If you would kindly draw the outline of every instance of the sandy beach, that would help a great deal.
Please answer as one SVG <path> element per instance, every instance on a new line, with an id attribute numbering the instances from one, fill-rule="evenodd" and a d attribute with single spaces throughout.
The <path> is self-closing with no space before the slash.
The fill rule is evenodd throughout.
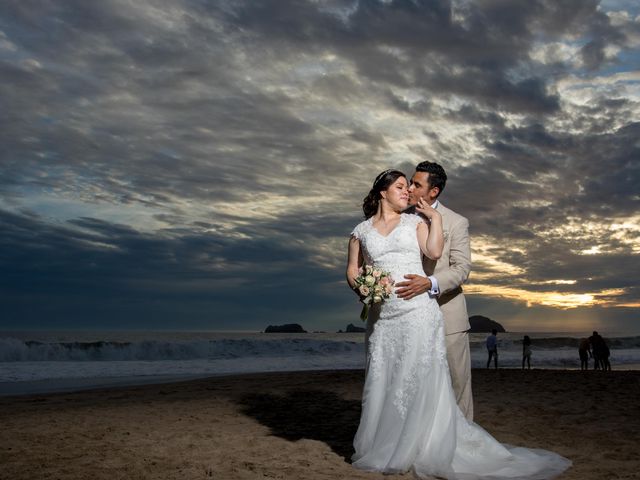
<path id="1" fill-rule="evenodd" d="M 276 373 L 221 377 L 168 384 L 118 388 L 71 393 L 0 398 L 0 479 L 257 479 L 381 479 L 412 478 L 411 474 L 387 476 L 357 471 L 350 466 L 351 444 L 359 418 L 363 371 L 324 371 L 316 372 Z M 636 450 L 640 440 L 640 371 L 591 372 L 546 370 L 473 370 L 477 422 L 504 443 L 551 449 L 571 459 L 575 465 L 559 479 L 640 479 Z"/>

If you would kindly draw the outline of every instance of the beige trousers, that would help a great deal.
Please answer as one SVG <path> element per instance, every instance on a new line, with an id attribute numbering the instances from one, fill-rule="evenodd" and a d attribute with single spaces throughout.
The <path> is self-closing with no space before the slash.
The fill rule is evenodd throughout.
<path id="1" fill-rule="evenodd" d="M 447 352 L 447 359 L 452 380 L 452 384 L 457 403 L 462 412 L 469 421 L 473 421 L 473 404 L 471 378 L 470 352 L 468 332 L 459 332 L 454 334 L 445 335 L 445 340 Z"/>

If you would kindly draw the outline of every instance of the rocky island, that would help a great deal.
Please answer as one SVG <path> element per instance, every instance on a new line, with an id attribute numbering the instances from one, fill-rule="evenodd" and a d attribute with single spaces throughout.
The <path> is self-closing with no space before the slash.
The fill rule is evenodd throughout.
<path id="1" fill-rule="evenodd" d="M 506 332 L 503 326 L 499 323 L 484 316 L 480 315 L 474 315 L 468 318 L 471 326 L 470 333 L 488 333 L 495 329 L 499 332 Z"/>
<path id="2" fill-rule="evenodd" d="M 285 324 L 283 325 L 270 325 L 265 329 L 264 333 L 307 333 L 307 331 L 303 329 L 301 325 L 297 324 Z"/>
<path id="3" fill-rule="evenodd" d="M 345 331 L 341 330 L 340 330 L 336 333 L 358 333 L 365 332 L 367 328 L 355 326 L 354 324 L 348 324 Z"/>

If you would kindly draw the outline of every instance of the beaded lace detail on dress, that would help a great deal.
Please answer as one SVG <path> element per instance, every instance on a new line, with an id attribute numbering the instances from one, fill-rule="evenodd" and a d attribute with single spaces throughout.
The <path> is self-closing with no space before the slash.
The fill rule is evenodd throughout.
<path id="1" fill-rule="evenodd" d="M 416 382 L 420 381 L 420 372 L 434 362 L 446 363 L 446 352 L 441 312 L 436 301 L 425 294 L 416 297 L 410 300 L 404 300 L 393 295 L 383 303 L 378 316 L 372 319 L 375 323 L 374 331 L 368 338 L 369 367 L 373 376 L 378 379 L 391 358 L 394 363 L 394 375 L 402 376 L 394 393 L 394 403 L 403 418 L 406 414 L 408 399 L 415 393 Z M 423 221 L 418 215 L 402 214 L 399 224 L 385 237 L 375 229 L 371 218 L 359 224 L 352 233 L 361 242 L 365 263 L 374 265 L 390 272 L 396 282 L 402 281 L 405 274 L 414 274 L 425 275 L 422 265 L 422 255 L 417 239 L 417 225 Z M 422 338 L 415 361 L 407 362 L 405 357 L 418 337 Z"/>
<path id="2" fill-rule="evenodd" d="M 476 424 L 467 421 L 456 404 L 447 363 L 442 314 L 435 299 L 424 293 L 409 300 L 403 300 L 393 294 L 384 303 L 371 308 L 367 325 L 367 370 L 363 392 L 362 414 L 354 442 L 355 453 L 352 458 L 354 467 L 365 470 L 399 474 L 411 469 L 419 477 L 439 476 L 451 480 L 538 480 L 552 478 L 570 466 L 569 461 L 552 452 L 507 446 L 500 443 Z M 402 214 L 399 224 L 386 237 L 380 234 L 369 219 L 356 226 L 352 233 L 360 242 L 365 262 L 388 270 L 397 283 L 407 274 L 425 275 L 416 230 L 422 219 L 416 215 Z"/>

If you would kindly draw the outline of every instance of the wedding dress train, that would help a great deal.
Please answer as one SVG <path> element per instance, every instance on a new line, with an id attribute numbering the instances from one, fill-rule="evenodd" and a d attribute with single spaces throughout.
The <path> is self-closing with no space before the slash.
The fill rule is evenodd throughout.
<path id="1" fill-rule="evenodd" d="M 433 475 L 452 480 L 540 480 L 553 478 L 571 465 L 570 461 L 552 452 L 511 446 L 499 442 L 478 425 L 466 419 L 457 406 L 451 384 L 446 355 L 442 314 L 435 299 L 423 294 L 408 300 L 399 299 L 394 295 L 380 306 L 371 310 L 367 326 L 367 366 L 360 423 L 354 441 L 353 465 L 359 469 L 389 473 L 398 473 L 412 470 L 420 477 Z M 395 281 L 401 281 L 406 273 L 424 275 L 416 230 L 421 218 L 415 215 L 402 214 L 399 225 L 385 237 L 374 228 L 371 218 L 359 224 L 351 234 L 360 240 L 365 261 L 390 272 Z"/>

